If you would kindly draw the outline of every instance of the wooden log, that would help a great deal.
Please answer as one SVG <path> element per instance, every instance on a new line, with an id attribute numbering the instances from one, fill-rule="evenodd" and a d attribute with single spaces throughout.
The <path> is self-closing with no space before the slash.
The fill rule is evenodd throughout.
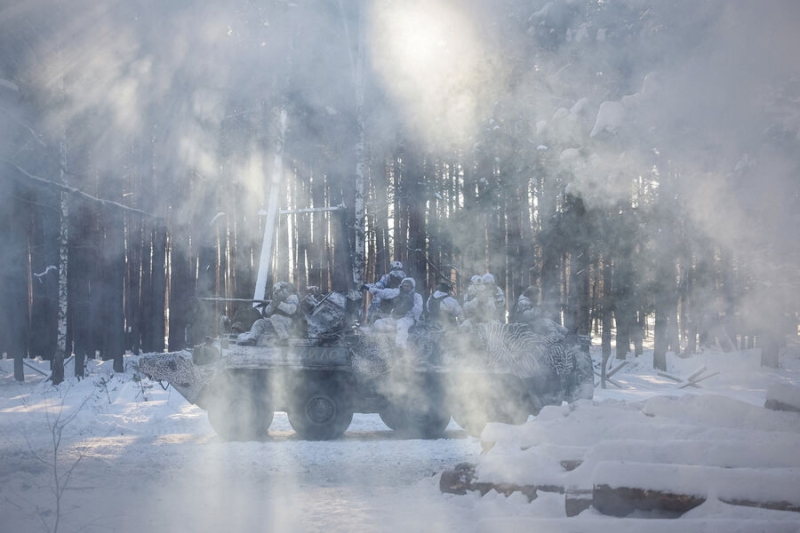
<path id="1" fill-rule="evenodd" d="M 767 389 L 765 406 L 767 409 L 794 412 L 800 412 L 800 387 L 795 386 L 787 383 L 778 383 L 772 385 Z"/>
<path id="2" fill-rule="evenodd" d="M 676 382 L 678 388 L 683 389 L 681 388 L 692 387 L 699 388 L 698 383 L 715 376 L 721 372 L 715 372 L 703 376 L 703 374 L 708 369 L 704 366 L 685 379 L 677 377 L 662 371 L 657 372 L 657 375 L 671 380 Z"/>
<path id="3" fill-rule="evenodd" d="M 444 493 L 448 493 L 460 495 L 464 495 L 470 490 L 471 484 L 475 477 L 475 465 L 468 463 L 460 463 L 452 470 L 448 470 L 443 472 L 440 478 L 440 491 Z"/>
<path id="4" fill-rule="evenodd" d="M 680 385 L 679 388 L 685 388 L 689 386 L 696 387 L 694 388 L 699 388 L 698 383 L 705 380 L 720 374 L 720 372 L 713 372 L 713 373 L 700 377 L 689 378 L 687 382 Z"/>
<path id="5" fill-rule="evenodd" d="M 668 379 L 675 381 L 676 383 L 680 383 L 684 380 L 682 379 L 662 371 L 658 371 L 657 374 L 658 376 L 667 378 Z"/>
<path id="6" fill-rule="evenodd" d="M 774 510 L 796 512 L 800 512 L 800 504 L 786 501 L 779 501 L 759 502 L 747 499 L 719 497 L 718 499 L 723 502 L 732 505 L 733 505 Z"/>
<path id="7" fill-rule="evenodd" d="M 565 492 L 565 511 L 567 517 L 573 517 L 578 515 L 592 506 L 593 498 L 593 490 L 582 490 L 574 489 Z"/>
<path id="8" fill-rule="evenodd" d="M 529 502 L 535 500 L 539 490 L 550 492 L 563 492 L 563 488 L 555 486 L 543 486 L 521 485 L 506 483 L 478 482 L 475 477 L 475 464 L 461 463 L 452 470 L 443 472 L 440 478 L 440 492 L 463 495 L 470 491 L 477 491 L 482 496 L 493 490 L 506 496 L 518 492 L 526 496 Z"/>
<path id="9" fill-rule="evenodd" d="M 667 515 L 678 516 L 701 504 L 709 497 L 714 497 L 723 502 L 735 505 L 800 512 L 800 469 L 794 468 L 771 469 L 725 468 L 669 464 L 639 463 L 627 461 L 598 462 L 592 473 L 592 506 L 601 513 L 616 516 L 626 516 L 635 511 L 658 511 Z"/>
<path id="10" fill-rule="evenodd" d="M 772 399 L 768 399 L 765 403 L 765 408 L 772 410 L 781 411 L 786 411 L 800 413 L 800 407 Z"/>
<path id="11" fill-rule="evenodd" d="M 36 367 L 23 360 L 23 365 L 24 365 L 38 373 L 46 377 L 48 376 L 47 374 Z"/>
<path id="12" fill-rule="evenodd" d="M 578 467 L 583 463 L 583 459 L 576 459 L 572 460 L 566 459 L 568 460 L 560 460 L 560 464 L 564 470 L 569 471 L 575 470 Z"/>
<path id="13" fill-rule="evenodd" d="M 594 374 L 601 378 L 601 382 L 598 384 L 602 384 L 604 382 L 608 382 L 614 385 L 618 388 L 624 388 L 621 384 L 614 380 L 607 377 L 604 380 L 600 373 L 596 372 L 594 372 Z"/>
<path id="14" fill-rule="evenodd" d="M 606 379 L 608 379 L 612 377 L 628 364 L 628 361 L 624 361 L 611 370 L 606 374 Z"/>
<path id="15" fill-rule="evenodd" d="M 613 487 L 603 484 L 593 486 L 592 495 L 592 506 L 603 514 L 619 517 L 624 517 L 636 511 L 658 511 L 667 515 L 679 516 L 705 502 L 705 497 L 632 487 Z"/>

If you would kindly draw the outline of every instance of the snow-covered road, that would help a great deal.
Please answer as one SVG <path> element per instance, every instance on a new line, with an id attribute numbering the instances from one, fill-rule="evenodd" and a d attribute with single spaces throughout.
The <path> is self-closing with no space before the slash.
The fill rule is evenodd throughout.
<path id="1" fill-rule="evenodd" d="M 56 512 L 54 469 L 33 455 L 50 462 L 53 453 L 50 429 L 55 419 L 42 413 L 44 404 L 61 408 L 61 397 L 45 394 L 46 383 L 18 385 L 5 380 L 0 455 L 0 513 L 3 532 L 40 531 L 59 514 L 59 531 L 171 532 L 186 531 L 444 531 L 468 524 L 470 517 L 457 511 L 460 504 L 443 509 L 453 497 L 440 494 L 438 474 L 462 461 L 474 461 L 480 453 L 480 443 L 451 422 L 446 438 L 429 441 L 399 438 L 374 415 L 357 414 L 345 438 L 328 443 L 297 440 L 284 413 L 276 413 L 268 439 L 261 442 L 224 442 L 212 431 L 203 412 L 185 403 L 174 391 L 154 388 L 144 391 L 137 383 L 118 376 L 102 388 L 88 379 L 74 385 L 63 402 L 65 416 L 75 412 L 76 418 L 66 425 L 58 462 L 61 481 L 80 455 Z M 14 388 L 20 393 L 41 392 L 43 399 L 37 404 L 32 395 L 16 410 Z M 78 411 L 77 400 L 88 395 L 91 399 Z"/>
<path id="2" fill-rule="evenodd" d="M 670 372 L 684 378 L 703 368 L 719 373 L 700 388 L 684 387 L 653 372 L 651 354 L 631 359 L 615 378 L 622 388 L 596 389 L 596 401 L 547 408 L 524 427 L 491 425 L 483 435 L 484 441 L 496 443 L 490 453 L 482 455 L 482 443 L 451 423 L 443 440 L 400 439 L 375 415 L 356 414 L 343 440 L 320 442 L 298 440 L 283 413 L 276 414 L 267 439 L 259 442 L 225 442 L 215 434 L 204 412 L 168 388 L 138 377 L 130 359 L 123 374 L 112 373 L 110 363 L 91 361 L 89 378 L 69 380 L 55 389 L 34 371 L 20 384 L 11 379 L 12 362 L 0 359 L 0 533 L 52 532 L 58 517 L 58 531 L 137 533 L 168 532 L 246 532 L 457 531 L 461 533 L 505 531 L 591 532 L 652 531 L 800 532 L 797 512 L 731 505 L 719 493 L 721 487 L 752 500 L 795 503 L 799 414 L 764 410 L 767 387 L 777 383 L 800 384 L 800 355 L 792 350 L 778 370 L 760 368 L 758 353 L 704 354 L 686 360 L 671 358 Z M 613 479 L 624 473 L 638 486 L 675 486 L 682 492 L 695 492 L 702 483 L 681 478 L 671 485 L 644 472 L 668 470 L 676 475 L 700 469 L 718 477 L 706 501 L 677 520 L 651 514 L 612 518 L 590 508 L 577 517 L 565 517 L 565 495 L 541 491 L 531 503 L 519 492 L 507 497 L 492 491 L 482 497 L 475 491 L 462 496 L 440 493 L 439 474 L 462 462 L 478 463 L 482 481 L 562 484 L 581 481 L 579 468 L 566 474 L 554 458 L 584 459 L 590 485 L 602 469 L 588 467 L 598 461 L 631 459 L 645 464 L 640 474 L 615 469 Z M 738 469 L 739 474 L 777 480 L 770 488 L 751 483 L 722 487 L 722 475 Z M 55 478 L 53 428 L 63 428 Z M 46 372 L 46 362 L 30 362 Z M 59 499 L 53 492 L 58 486 L 65 489 Z M 704 449 L 717 451 L 707 458 Z"/>

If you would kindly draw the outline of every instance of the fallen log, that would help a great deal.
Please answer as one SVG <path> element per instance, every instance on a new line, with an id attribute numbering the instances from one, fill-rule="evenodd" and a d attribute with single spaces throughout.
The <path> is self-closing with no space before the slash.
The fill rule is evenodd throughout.
<path id="1" fill-rule="evenodd" d="M 772 384 L 767 390 L 765 408 L 773 410 L 795 412 L 800 413 L 800 388 L 786 383 Z"/>
<path id="2" fill-rule="evenodd" d="M 461 463 L 452 470 L 443 472 L 440 478 L 440 492 L 463 495 L 470 491 L 476 491 L 482 496 L 493 490 L 506 496 L 518 492 L 526 496 L 529 503 L 535 499 L 539 490 L 547 492 L 563 492 L 562 487 L 550 486 L 543 486 L 521 485 L 506 483 L 476 482 L 475 465 L 468 463 Z"/>
<path id="3" fill-rule="evenodd" d="M 635 511 L 659 511 L 659 516 L 664 517 L 673 516 L 678 517 L 705 502 L 705 497 L 687 494 L 678 494 L 666 491 L 629 487 L 614 487 L 604 484 L 594 485 L 592 492 L 592 505 L 595 509 L 603 514 L 618 517 L 628 516 Z"/>
<path id="4" fill-rule="evenodd" d="M 592 476 L 592 506 L 601 513 L 616 516 L 626 516 L 635 511 L 657 511 L 669 516 L 678 516 L 699 505 L 712 496 L 725 503 L 770 509 L 800 512 L 800 469 L 794 468 L 766 469 L 706 467 L 672 464 L 662 464 L 609 461 L 599 463 L 595 466 Z"/>

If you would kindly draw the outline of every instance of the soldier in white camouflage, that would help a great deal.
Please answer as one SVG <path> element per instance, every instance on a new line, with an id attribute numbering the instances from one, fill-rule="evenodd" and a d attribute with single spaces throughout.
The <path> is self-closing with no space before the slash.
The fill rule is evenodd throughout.
<path id="1" fill-rule="evenodd" d="M 285 340 L 290 337 L 294 324 L 299 305 L 299 300 L 294 287 L 291 283 L 280 281 L 273 288 L 272 299 L 264 311 L 264 318 L 255 321 L 249 331 L 238 336 L 237 344 L 252 345 L 261 344 L 273 333 L 279 340 Z"/>

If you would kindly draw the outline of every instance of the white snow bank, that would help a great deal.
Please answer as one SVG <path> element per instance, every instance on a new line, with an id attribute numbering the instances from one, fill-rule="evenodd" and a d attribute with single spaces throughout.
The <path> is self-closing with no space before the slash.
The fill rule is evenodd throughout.
<path id="1" fill-rule="evenodd" d="M 521 426 L 488 424 L 481 439 L 495 444 L 476 466 L 478 481 L 484 482 L 586 489 L 590 487 L 594 470 L 599 463 L 610 461 L 634 461 L 640 463 L 686 465 L 734 468 L 800 468 L 800 414 L 771 411 L 728 398 L 710 395 L 689 395 L 679 398 L 657 396 L 647 401 L 628 404 L 611 400 L 596 404 L 586 401 L 578 402 L 570 407 L 545 407 L 536 418 Z M 568 470 L 562 462 L 569 461 L 574 470 Z"/>
<path id="2" fill-rule="evenodd" d="M 586 516 L 582 515 L 568 520 L 561 520 L 550 518 L 524 518 L 494 519 L 490 521 L 482 521 L 478 524 L 477 533 L 494 533 L 498 531 L 505 533 L 525 533 L 536 532 L 559 533 L 672 533 L 797 533 L 800 529 L 796 523 L 771 520 L 734 520 L 730 519 L 708 520 L 634 519 L 617 520 L 606 517 Z"/>
<path id="3" fill-rule="evenodd" d="M 661 417 L 677 419 L 684 423 L 689 423 L 709 427 L 725 427 L 769 431 L 791 431 L 800 433 L 800 415 L 786 412 L 774 412 L 733 399 L 715 395 L 704 395 L 700 396 L 691 395 L 678 398 L 664 396 L 653 398 L 646 403 L 643 411 L 645 415 L 652 417 Z"/>

